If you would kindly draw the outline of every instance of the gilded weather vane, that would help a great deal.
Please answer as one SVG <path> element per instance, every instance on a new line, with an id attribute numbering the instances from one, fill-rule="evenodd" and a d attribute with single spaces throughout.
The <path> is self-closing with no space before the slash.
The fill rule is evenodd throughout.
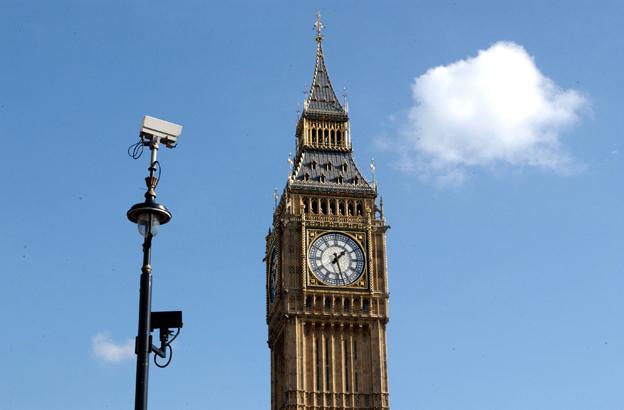
<path id="1" fill-rule="evenodd" d="M 320 11 L 317 11 L 316 16 L 316 21 L 314 25 L 314 27 L 316 34 L 316 41 L 320 43 L 323 40 L 322 31 L 325 27 L 321 21 L 321 16 Z"/>

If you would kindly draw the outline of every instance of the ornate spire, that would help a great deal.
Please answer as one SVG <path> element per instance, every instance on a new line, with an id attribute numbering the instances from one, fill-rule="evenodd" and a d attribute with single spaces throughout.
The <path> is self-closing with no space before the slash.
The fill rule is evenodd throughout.
<path id="1" fill-rule="evenodd" d="M 304 110 L 303 115 L 306 117 L 328 117 L 345 120 L 347 119 L 347 114 L 341 105 L 334 91 L 325 65 L 322 44 L 324 37 L 322 33 L 324 26 L 321 20 L 320 12 L 317 12 L 316 21 L 314 25 L 315 33 L 315 38 L 317 43 L 316 60 L 315 68 L 312 82 L 308 96 L 304 104 Z"/>

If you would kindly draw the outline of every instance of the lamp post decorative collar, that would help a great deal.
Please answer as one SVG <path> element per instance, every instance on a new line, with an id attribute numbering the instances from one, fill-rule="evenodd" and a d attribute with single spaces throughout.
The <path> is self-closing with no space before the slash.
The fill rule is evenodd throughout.
<path id="1" fill-rule="evenodd" d="M 148 189 L 145 195 L 145 202 L 134 204 L 127 212 L 127 216 L 130 221 L 134 223 L 138 223 L 139 217 L 145 214 L 149 214 L 157 218 L 160 225 L 164 225 L 170 221 L 172 217 L 172 214 L 166 206 L 158 203 L 155 200 L 156 196 L 155 189 L 158 182 L 158 178 L 151 176 L 145 178 L 146 184 Z"/>

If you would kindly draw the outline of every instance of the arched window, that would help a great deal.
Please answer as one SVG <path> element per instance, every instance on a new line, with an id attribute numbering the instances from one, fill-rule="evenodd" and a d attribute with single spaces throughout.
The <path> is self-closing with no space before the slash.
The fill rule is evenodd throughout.
<path id="1" fill-rule="evenodd" d="M 312 144 L 316 144 L 317 140 L 317 131 L 316 129 L 312 129 Z"/>
<path id="2" fill-rule="evenodd" d="M 327 203 L 325 199 L 321 199 L 320 202 L 320 208 L 321 214 L 327 214 Z"/>
<path id="3" fill-rule="evenodd" d="M 328 161 L 326 165 L 326 168 L 328 171 L 332 169 L 332 165 L 331 161 Z"/>
<path id="4" fill-rule="evenodd" d="M 347 211 L 347 215 L 349 216 L 353 216 L 354 212 L 354 209 L 353 204 L 350 200 L 348 203 Z"/>
<path id="5" fill-rule="evenodd" d="M 338 204 L 338 214 L 341 215 L 345 215 L 345 208 L 344 203 L 343 201 L 339 201 Z"/>
<path id="6" fill-rule="evenodd" d="M 356 177 L 354 177 L 354 183 L 356 186 L 359 182 L 359 179 L 356 175 Z"/>
<path id="7" fill-rule="evenodd" d="M 311 167 L 312 169 L 316 169 L 317 163 L 314 159 L 311 163 Z"/>
<path id="8" fill-rule="evenodd" d="M 336 138 L 335 140 L 336 135 L 335 134 L 335 130 L 331 130 L 331 143 L 334 144 L 336 143 Z"/>
<path id="9" fill-rule="evenodd" d="M 307 181 L 309 180 L 309 175 L 310 174 L 306 173 L 304 175 L 304 180 Z"/>
<path id="10" fill-rule="evenodd" d="M 336 132 L 336 143 L 337 145 L 341 145 L 341 132 L 342 131 L 338 130 Z"/>
<path id="11" fill-rule="evenodd" d="M 336 203 L 335 199 L 330 199 L 329 206 L 329 212 L 331 215 L 335 215 L 336 213 Z"/>
<path id="12" fill-rule="evenodd" d="M 319 178 L 319 181 L 322 183 L 326 182 L 325 181 L 325 175 L 323 174 L 321 174 Z"/>
<path id="13" fill-rule="evenodd" d="M 311 204 L 311 209 L 313 214 L 317 214 L 318 212 L 318 200 L 316 199 L 312 199 Z"/>
<path id="14" fill-rule="evenodd" d="M 356 215 L 358 216 L 362 216 L 363 214 L 363 208 L 361 202 L 358 202 L 357 204 L 356 211 Z"/>
<path id="15" fill-rule="evenodd" d="M 343 179 L 342 175 L 339 175 L 337 178 L 337 182 L 338 184 L 342 184 L 343 183 Z"/>
<path id="16" fill-rule="evenodd" d="M 327 144 L 329 143 L 329 132 L 326 128 L 324 131 L 324 143 Z"/>

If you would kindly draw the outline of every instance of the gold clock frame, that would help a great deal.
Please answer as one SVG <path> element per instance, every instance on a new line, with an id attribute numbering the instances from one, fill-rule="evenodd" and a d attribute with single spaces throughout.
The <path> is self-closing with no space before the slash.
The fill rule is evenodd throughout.
<path id="1" fill-rule="evenodd" d="M 304 260 L 306 276 L 306 288 L 327 289 L 342 291 L 345 290 L 370 290 L 370 269 L 369 244 L 368 235 L 366 231 L 355 229 L 309 228 L 305 230 L 305 247 Z M 355 241 L 360 247 L 365 258 L 363 271 L 359 279 L 348 285 L 335 285 L 325 284 L 314 275 L 309 266 L 308 260 L 310 248 L 314 240 L 318 237 L 330 233 L 339 233 L 349 237 Z"/>

